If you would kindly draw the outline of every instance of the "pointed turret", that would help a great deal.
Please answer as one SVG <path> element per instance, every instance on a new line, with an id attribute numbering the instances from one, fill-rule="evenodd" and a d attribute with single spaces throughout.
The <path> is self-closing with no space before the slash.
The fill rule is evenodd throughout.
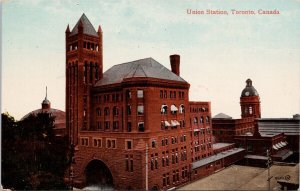
<path id="1" fill-rule="evenodd" d="M 89 20 L 84 13 L 82 15 L 74 27 L 71 32 L 71 36 L 72 35 L 78 34 L 79 30 L 77 29 L 82 28 L 83 28 L 83 34 L 85 34 L 98 37 L 98 35 L 95 29 Z"/>
<path id="2" fill-rule="evenodd" d="M 70 32 L 69 23 L 65 32 L 66 33 L 70 33 Z"/>
<path id="3" fill-rule="evenodd" d="M 103 33 L 101 26 L 99 24 L 97 33 Z"/>

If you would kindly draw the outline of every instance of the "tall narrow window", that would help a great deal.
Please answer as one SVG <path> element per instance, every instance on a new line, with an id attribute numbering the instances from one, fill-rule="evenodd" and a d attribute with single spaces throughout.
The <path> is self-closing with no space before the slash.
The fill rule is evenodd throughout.
<path id="1" fill-rule="evenodd" d="M 104 111 L 104 115 L 107 116 L 109 115 L 109 108 L 107 107 L 105 107 Z"/>
<path id="2" fill-rule="evenodd" d="M 140 132 L 144 132 L 145 128 L 144 127 L 144 122 L 139 122 L 138 125 L 138 131 Z"/>
<path id="3" fill-rule="evenodd" d="M 131 132 L 132 128 L 131 122 L 127 122 L 127 131 L 130 132 Z"/>
<path id="4" fill-rule="evenodd" d="M 117 116 L 118 114 L 118 108 L 115 106 L 113 109 L 113 116 Z"/>
<path id="5" fill-rule="evenodd" d="M 252 106 L 249 106 L 249 114 L 253 114 L 253 111 Z"/>
<path id="6" fill-rule="evenodd" d="M 144 106 L 142 105 L 138 105 L 137 108 L 138 115 L 143 115 L 144 113 Z"/>
<path id="7" fill-rule="evenodd" d="M 144 94 L 143 96 L 143 90 L 138 90 L 137 93 L 137 97 L 139 98 L 143 98 Z"/>
<path id="8" fill-rule="evenodd" d="M 131 106 L 129 105 L 127 105 L 127 115 L 131 115 Z"/>

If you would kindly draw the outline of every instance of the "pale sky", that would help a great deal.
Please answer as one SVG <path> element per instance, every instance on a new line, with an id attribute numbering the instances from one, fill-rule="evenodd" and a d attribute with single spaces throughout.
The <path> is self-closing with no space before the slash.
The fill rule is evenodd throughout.
<path id="1" fill-rule="evenodd" d="M 212 116 L 222 112 L 235 118 L 240 118 L 240 110 L 239 99 L 247 78 L 251 78 L 261 98 L 262 117 L 290 117 L 300 111 L 300 0 L 202 0 L 167 0 L 163 1 L 157 0 L 122 0 L 107 0 L 4 0 L 2 8 L 2 112 L 8 112 L 18 120 L 30 111 L 41 108 L 41 103 L 45 96 L 45 87 L 48 86 L 48 98 L 51 102 L 52 108 L 65 110 L 65 30 L 69 23 L 71 30 L 84 12 L 96 29 L 101 25 L 103 32 L 104 48 L 104 72 L 114 65 L 139 59 L 151 57 L 170 69 L 169 54 L 181 54 L 180 72 L 182 77 L 191 84 L 190 93 L 190 101 L 212 101 Z M 230 15 L 195 15 L 187 14 L 187 9 L 208 10 L 227 10 Z M 255 15 L 231 15 L 231 9 L 256 11 Z M 256 14 L 258 9 L 267 10 L 278 10 L 280 15 L 262 15 Z"/>

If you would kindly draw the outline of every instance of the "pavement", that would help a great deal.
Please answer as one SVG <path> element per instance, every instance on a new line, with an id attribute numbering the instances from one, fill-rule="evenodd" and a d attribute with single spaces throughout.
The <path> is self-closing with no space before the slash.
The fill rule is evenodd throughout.
<path id="1" fill-rule="evenodd" d="M 246 166 L 233 165 L 229 167 L 215 173 L 209 176 L 191 183 L 182 187 L 175 189 L 178 190 L 268 190 L 268 170 L 265 168 L 252 167 Z M 270 169 L 270 176 L 274 176 L 271 180 L 271 190 L 275 191 L 280 190 L 280 186 L 277 182 L 277 180 L 287 180 L 285 181 L 299 180 L 299 164 L 293 166 L 285 166 L 273 165 Z"/>

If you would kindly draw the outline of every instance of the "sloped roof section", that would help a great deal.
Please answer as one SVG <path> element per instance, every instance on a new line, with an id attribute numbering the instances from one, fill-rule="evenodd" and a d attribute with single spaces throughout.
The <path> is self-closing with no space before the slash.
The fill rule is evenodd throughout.
<path id="1" fill-rule="evenodd" d="M 88 35 L 97 36 L 98 38 L 98 35 L 95 29 L 89 20 L 84 13 L 83 14 L 78 21 L 72 30 L 70 35 L 73 35 L 78 34 L 78 28 L 80 21 L 82 22 L 83 26 L 83 33 Z"/>
<path id="2" fill-rule="evenodd" d="M 223 113 L 220 113 L 216 115 L 212 118 L 215 119 L 232 119 L 232 117 L 227 115 Z"/>
<path id="3" fill-rule="evenodd" d="M 175 81 L 188 83 L 186 81 L 179 76 L 175 74 L 168 69 L 152 58 L 144 58 L 146 59 L 142 59 L 130 62 L 117 65 L 114 66 L 109 69 L 103 74 L 103 78 L 96 83 L 96 86 L 108 85 L 110 84 L 121 83 L 123 80 L 131 78 L 141 78 L 139 77 L 152 78 L 161 79 Z"/>

